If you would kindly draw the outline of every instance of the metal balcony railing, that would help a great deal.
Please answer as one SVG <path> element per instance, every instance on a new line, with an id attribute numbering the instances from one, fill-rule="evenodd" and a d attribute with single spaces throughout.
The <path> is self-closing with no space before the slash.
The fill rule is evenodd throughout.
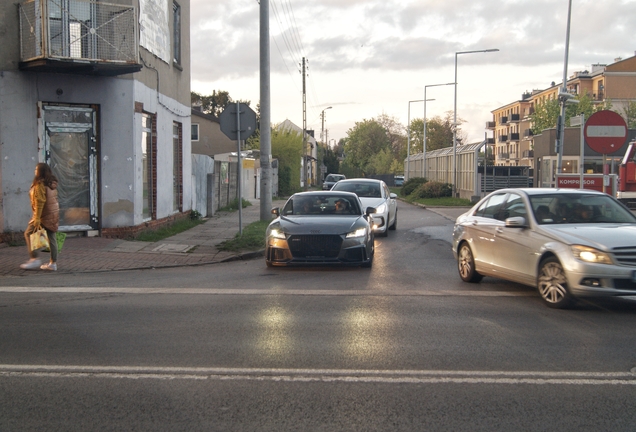
<path id="1" fill-rule="evenodd" d="M 108 3 L 100 1 L 74 0 L 27 0 L 19 4 L 20 32 L 20 69 L 35 69 L 41 71 L 62 71 L 114 75 L 133 72 L 140 70 L 139 57 L 139 42 L 137 38 L 137 25 L 138 19 L 135 7 Z"/>
<path id="2" fill-rule="evenodd" d="M 506 135 L 502 135 L 498 137 L 498 142 L 507 142 L 508 140 L 508 136 Z"/>
<path id="3" fill-rule="evenodd" d="M 532 150 L 524 150 L 523 153 L 523 158 L 533 158 L 534 156 L 534 151 Z"/>
<path id="4" fill-rule="evenodd" d="M 510 121 L 512 122 L 516 122 L 520 121 L 520 115 L 518 114 L 511 114 Z"/>
<path id="5" fill-rule="evenodd" d="M 487 120 L 485 129 L 494 129 L 496 127 L 496 123 L 493 121 L 488 121 Z"/>
<path id="6" fill-rule="evenodd" d="M 505 117 L 501 117 L 500 122 L 501 125 L 504 125 L 508 123 L 508 118 L 507 116 Z"/>
<path id="7" fill-rule="evenodd" d="M 533 135 L 532 129 L 525 129 L 524 132 L 524 137 L 532 137 Z"/>
<path id="8" fill-rule="evenodd" d="M 519 139 L 519 133 L 510 133 L 510 140 L 513 141 L 518 141 Z"/>

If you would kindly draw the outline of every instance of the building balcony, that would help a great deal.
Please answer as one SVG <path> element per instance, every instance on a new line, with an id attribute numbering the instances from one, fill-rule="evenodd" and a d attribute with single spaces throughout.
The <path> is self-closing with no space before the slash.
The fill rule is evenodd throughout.
<path id="1" fill-rule="evenodd" d="M 496 123 L 493 121 L 487 121 L 486 124 L 485 128 L 488 129 L 494 129 L 496 127 Z"/>
<path id="2" fill-rule="evenodd" d="M 501 117 L 500 121 L 500 125 L 503 125 L 508 124 L 508 117 Z"/>
<path id="3" fill-rule="evenodd" d="M 523 135 L 525 138 L 532 137 L 533 135 L 532 129 L 525 129 Z"/>
<path id="4" fill-rule="evenodd" d="M 520 136 L 520 134 L 518 133 L 510 133 L 509 138 L 510 136 L 510 141 L 518 141 Z"/>
<path id="5" fill-rule="evenodd" d="M 511 114 L 510 118 L 510 122 L 519 122 L 520 120 L 520 114 Z"/>
<path id="6" fill-rule="evenodd" d="M 518 159 L 518 153 L 516 152 L 512 152 L 510 153 L 509 154 L 508 160 L 509 159 L 516 159 L 514 160 Z"/>
<path id="7" fill-rule="evenodd" d="M 487 144 L 495 144 L 495 139 L 493 138 L 487 138 L 486 141 Z"/>
<path id="8" fill-rule="evenodd" d="M 503 142 L 507 142 L 508 140 L 508 136 L 506 135 L 502 135 L 498 137 L 498 142 L 502 143 Z"/>
<path id="9" fill-rule="evenodd" d="M 136 72 L 142 69 L 139 59 L 139 43 L 137 37 L 138 14 L 134 6 L 117 5 L 100 1 L 70 0 L 27 0 L 19 4 L 20 34 L 20 69 L 39 72 L 74 73 L 78 74 L 112 76 Z"/>
<path id="10" fill-rule="evenodd" d="M 532 150 L 524 150 L 523 153 L 523 157 L 524 159 L 533 158 L 534 156 L 534 151 Z"/>
<path id="11" fill-rule="evenodd" d="M 498 155 L 498 159 L 503 160 L 508 160 L 510 155 L 508 154 L 510 153 L 501 153 Z"/>

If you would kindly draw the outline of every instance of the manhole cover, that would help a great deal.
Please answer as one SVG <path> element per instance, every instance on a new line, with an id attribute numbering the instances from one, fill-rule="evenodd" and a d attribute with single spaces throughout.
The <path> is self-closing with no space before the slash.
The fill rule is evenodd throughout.
<path id="1" fill-rule="evenodd" d="M 180 253 L 186 252 L 192 248 L 194 246 L 182 244 L 161 244 L 153 249 L 151 249 L 155 252 L 182 252 Z"/>

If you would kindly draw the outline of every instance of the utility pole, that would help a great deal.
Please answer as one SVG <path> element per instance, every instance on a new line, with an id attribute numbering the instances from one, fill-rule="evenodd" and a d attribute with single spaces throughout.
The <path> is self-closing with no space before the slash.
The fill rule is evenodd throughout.
<path id="1" fill-rule="evenodd" d="M 261 169 L 260 192 L 260 221 L 272 220 L 271 210 L 272 204 L 271 134 L 270 123 L 271 104 L 270 91 L 270 66 L 269 5 L 269 1 L 260 1 L 260 8 L 260 112 L 261 116 L 260 121 L 260 161 Z"/>
<path id="2" fill-rule="evenodd" d="M 310 153 L 307 148 L 307 134 L 306 129 L 307 125 L 306 114 L 306 60 L 304 56 L 302 59 L 302 86 L 303 118 L 302 136 L 303 154 L 303 160 L 304 164 L 303 171 L 303 180 L 304 190 L 308 190 L 309 168 L 308 166 Z"/>

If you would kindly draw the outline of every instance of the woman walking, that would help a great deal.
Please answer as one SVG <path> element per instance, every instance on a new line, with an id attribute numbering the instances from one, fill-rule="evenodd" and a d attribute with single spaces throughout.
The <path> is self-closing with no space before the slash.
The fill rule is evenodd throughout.
<path id="1" fill-rule="evenodd" d="M 35 269 L 40 268 L 44 270 L 57 271 L 57 246 L 56 233 L 58 229 L 59 221 L 59 205 L 57 197 L 57 179 L 48 165 L 44 163 L 37 163 L 35 170 L 35 175 L 29 192 L 32 211 L 32 216 L 25 231 L 25 238 L 30 257 L 29 261 L 19 266 L 23 269 Z M 31 250 L 30 235 L 42 227 L 44 227 L 48 235 L 50 251 L 50 262 L 47 264 L 41 264 L 37 250 Z"/>

